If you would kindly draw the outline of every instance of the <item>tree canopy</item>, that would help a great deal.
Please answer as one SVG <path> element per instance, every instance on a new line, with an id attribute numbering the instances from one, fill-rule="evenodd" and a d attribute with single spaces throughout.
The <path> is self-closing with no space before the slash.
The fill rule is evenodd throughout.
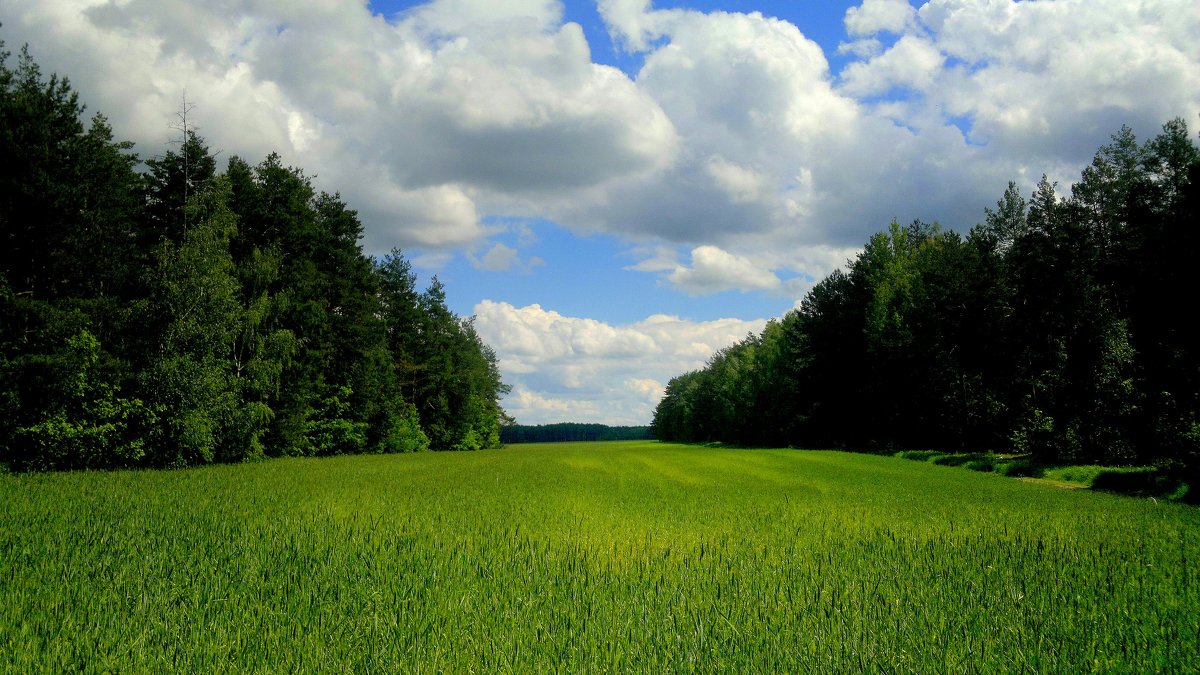
<path id="1" fill-rule="evenodd" d="M 635 440 L 647 440 L 652 438 L 649 426 L 612 426 L 595 423 L 553 423 L 541 425 L 524 425 L 516 424 L 508 425 L 501 429 L 500 438 L 503 443 L 597 442 L 602 441 Z"/>
<path id="2" fill-rule="evenodd" d="M 184 126 L 178 147 L 143 163 L 98 114 L 84 125 L 83 106 L 65 78 L 44 77 L 26 49 L 12 68 L 0 42 L 0 317 L 0 461 L 18 469 L 191 465 L 271 456 L 476 449 L 499 446 L 499 428 L 509 420 L 498 403 L 507 388 L 501 381 L 494 352 L 479 338 L 470 319 L 457 316 L 445 305 L 445 290 L 438 280 L 422 292 L 399 249 L 379 261 L 363 254 L 361 220 L 339 195 L 318 192 L 302 169 L 285 166 L 274 153 L 255 165 L 233 156 L 222 173 L 203 138 Z"/>
<path id="3" fill-rule="evenodd" d="M 1182 120 L 1172 120 L 1151 140 L 1140 144 L 1127 127 L 1113 135 L 1065 196 L 1044 176 L 1027 200 L 1012 182 L 986 218 L 964 235 L 918 221 L 905 226 L 895 223 L 869 240 L 858 257 L 814 286 L 797 309 L 763 331 L 712 355 L 705 368 L 673 378 L 654 414 L 653 429 L 659 439 L 816 447 L 978 449 L 1025 452 L 1045 461 L 1151 463 L 1196 468 L 1200 459 L 1200 334 L 1186 304 L 1199 295 L 1200 283 L 1189 265 L 1200 257 L 1200 155 Z"/>

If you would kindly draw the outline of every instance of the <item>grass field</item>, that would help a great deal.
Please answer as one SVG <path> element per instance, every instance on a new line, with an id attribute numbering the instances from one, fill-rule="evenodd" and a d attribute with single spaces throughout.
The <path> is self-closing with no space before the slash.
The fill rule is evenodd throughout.
<path id="1" fill-rule="evenodd" d="M 812 451 L 719 449 L 629 442 L 522 446 L 472 453 L 283 460 L 170 472 L 120 472 L 0 476 L 0 667 L 13 672 L 446 671 L 953 671 L 1190 671 L 1200 665 L 1200 509 L 1055 487 L 888 457 Z"/>

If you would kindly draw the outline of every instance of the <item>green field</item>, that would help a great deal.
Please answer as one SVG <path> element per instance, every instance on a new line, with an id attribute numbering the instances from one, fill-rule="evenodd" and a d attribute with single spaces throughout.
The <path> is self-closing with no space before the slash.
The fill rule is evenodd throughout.
<path id="1" fill-rule="evenodd" d="M 924 671 L 1187 671 L 1200 664 L 1200 509 L 1050 486 L 890 457 L 796 450 L 735 450 L 631 442 L 520 446 L 496 451 L 284 460 L 177 471 L 0 475 L 0 664 L 6 671 L 476 671 Z"/>

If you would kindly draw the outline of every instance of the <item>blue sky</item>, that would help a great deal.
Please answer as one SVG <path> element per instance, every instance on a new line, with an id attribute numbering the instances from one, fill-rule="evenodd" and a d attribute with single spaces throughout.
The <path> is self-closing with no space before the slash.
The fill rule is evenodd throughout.
<path id="1" fill-rule="evenodd" d="M 620 238 L 598 234 L 577 237 L 547 219 L 525 221 L 534 236 L 522 250 L 546 263 L 504 274 L 503 283 L 497 284 L 497 273 L 479 270 L 465 254 L 436 257 L 436 264 L 417 267 L 424 284 L 435 274 L 448 285 L 451 308 L 461 315 L 471 315 L 478 300 L 488 298 L 521 306 L 537 303 L 568 315 L 590 317 L 608 322 L 629 323 L 659 312 L 699 320 L 728 317 L 750 320 L 781 315 L 793 307 L 795 298 L 769 293 L 730 290 L 701 296 L 688 295 L 628 268 L 637 261 L 630 255 L 631 245 Z M 834 73 L 850 59 L 836 50 L 847 39 L 843 18 L 847 9 L 859 3 L 803 0 L 787 2 L 737 0 L 725 2 L 654 2 L 655 9 L 685 9 L 706 12 L 758 13 L 788 21 L 823 48 Z M 614 43 L 595 2 L 573 0 L 563 3 L 563 20 L 581 25 L 594 62 L 618 68 L 635 78 L 643 63 L 644 54 L 623 49 Z M 370 10 L 392 21 L 401 13 L 426 3 L 391 0 L 371 0 Z M 491 239 L 515 248 L 521 235 L 508 231 Z M 410 252 L 420 258 L 423 251 L 415 249 Z"/>
<path id="2" fill-rule="evenodd" d="M 513 390 L 503 405 L 522 422 L 588 421 L 645 424 L 667 381 L 796 306 L 813 283 L 844 264 L 875 231 L 918 218 L 962 231 L 979 221 L 1012 180 L 1027 194 L 1044 173 L 1065 192 L 1095 152 L 1124 123 L 1143 139 L 1177 116 L 1194 126 L 1200 111 L 1200 5 L 1193 0 L 864 0 L 852 2 L 713 0 L 432 0 L 423 3 L 374 1 L 5 0 L 0 34 L 9 45 L 27 43 L 45 71 L 66 74 L 92 110 L 107 114 L 117 135 L 133 141 L 144 157 L 160 153 L 172 137 L 171 122 L 185 92 L 201 132 L 220 157 L 261 158 L 274 151 L 312 176 L 318 188 L 341 193 L 364 221 L 364 249 L 376 255 L 401 247 L 426 282 L 435 274 L 444 282 L 452 310 L 475 319 Z"/>
<path id="3" fill-rule="evenodd" d="M 842 19 L 847 9 L 860 3 L 831 0 L 759 1 L 749 0 L 713 1 L 709 0 L 692 2 L 674 0 L 653 2 L 656 9 L 687 9 L 705 12 L 717 11 L 743 13 L 758 12 L 766 16 L 783 19 L 797 26 L 805 36 L 821 45 L 834 61 L 834 69 L 847 59 L 836 54 L 837 46 L 847 38 Z M 641 55 L 617 48 L 610 38 L 609 31 L 594 1 L 569 0 L 563 3 L 563 17 L 565 21 L 578 23 L 586 36 L 594 61 L 619 68 L 631 76 L 635 76 L 642 63 Z M 370 0 L 370 10 L 390 19 L 400 12 L 425 3 L 399 0 Z"/>

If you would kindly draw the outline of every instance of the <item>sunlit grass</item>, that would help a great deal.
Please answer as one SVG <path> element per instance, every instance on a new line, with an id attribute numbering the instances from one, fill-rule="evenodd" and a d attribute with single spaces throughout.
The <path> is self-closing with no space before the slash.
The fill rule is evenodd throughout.
<path id="1" fill-rule="evenodd" d="M 633 442 L 518 446 L 498 451 L 275 461 L 181 471 L 0 476 L 0 662 L 11 671 L 410 670 L 414 671 L 661 670 L 793 671 L 878 669 L 935 672 L 970 669 L 1080 671 L 1185 670 L 1200 661 L 1200 579 L 1195 572 L 1200 518 L 1195 508 L 1057 488 L 889 457 L 791 450 L 736 450 Z"/>

